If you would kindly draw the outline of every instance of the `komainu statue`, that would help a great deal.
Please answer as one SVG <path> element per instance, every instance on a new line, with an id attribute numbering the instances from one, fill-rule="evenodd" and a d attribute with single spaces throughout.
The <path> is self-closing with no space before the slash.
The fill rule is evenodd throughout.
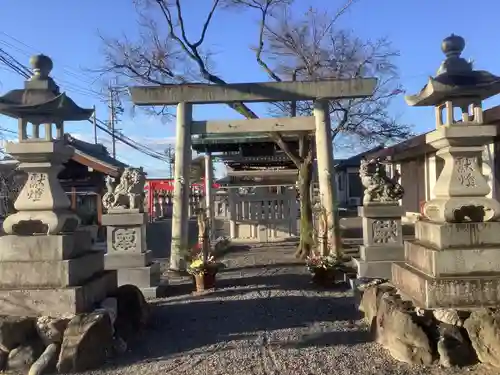
<path id="1" fill-rule="evenodd" d="M 399 201 L 404 196 L 404 189 L 398 182 L 400 176 L 398 172 L 393 178 L 388 177 L 386 171 L 384 163 L 379 157 L 378 159 L 362 160 L 360 166 L 360 176 L 362 184 L 365 187 L 363 201 L 364 205 L 372 203 L 390 203 Z"/>
<path id="2" fill-rule="evenodd" d="M 115 179 L 109 176 L 106 179 L 106 187 L 107 191 L 103 197 L 102 201 L 105 208 L 109 210 L 114 208 L 123 209 L 139 210 L 141 213 L 144 208 L 144 188 L 146 180 L 142 167 L 140 168 L 125 168 L 120 177 L 118 185 Z"/>

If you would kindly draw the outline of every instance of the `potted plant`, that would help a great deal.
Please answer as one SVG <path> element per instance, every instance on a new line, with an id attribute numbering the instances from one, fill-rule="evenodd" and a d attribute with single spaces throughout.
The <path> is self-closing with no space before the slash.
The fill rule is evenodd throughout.
<path id="1" fill-rule="evenodd" d="M 197 292 L 202 292 L 206 290 L 215 288 L 216 275 L 223 267 L 224 269 L 224 264 L 215 260 L 214 256 L 209 255 L 205 258 L 201 252 L 199 256 L 190 263 L 187 270 L 189 274 L 193 276 Z"/>
<path id="2" fill-rule="evenodd" d="M 191 258 L 187 271 L 193 276 L 197 292 L 201 292 L 205 290 L 215 288 L 215 283 L 216 275 L 220 269 L 224 267 L 223 263 L 216 261 L 213 255 L 210 255 L 210 225 L 208 216 L 206 210 L 202 208 L 197 210 L 197 216 L 199 235 L 199 242 L 193 250 L 195 255 Z M 199 203 L 204 207 L 204 202 L 202 201 Z"/>
<path id="3" fill-rule="evenodd" d="M 307 257 L 306 261 L 306 265 L 308 270 L 311 274 L 313 283 L 322 286 L 326 287 L 331 286 L 335 283 L 340 273 L 342 267 L 342 263 L 335 257 L 330 255 L 324 256 L 316 253 L 311 255 Z"/>

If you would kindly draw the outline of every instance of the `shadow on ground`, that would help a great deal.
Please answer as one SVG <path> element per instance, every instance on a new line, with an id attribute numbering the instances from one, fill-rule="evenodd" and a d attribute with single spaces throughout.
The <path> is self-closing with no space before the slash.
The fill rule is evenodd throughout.
<path id="1" fill-rule="evenodd" d="M 268 290 L 303 290 L 305 286 L 310 287 L 308 275 L 284 275 L 243 277 L 238 279 L 220 280 L 217 285 L 224 288 L 206 297 L 187 297 L 181 300 L 162 301 L 153 306 L 152 321 L 151 327 L 144 333 L 144 337 L 135 344 L 126 358 L 117 358 L 111 366 L 120 366 L 143 361 L 154 361 L 178 356 L 186 352 L 217 344 L 223 351 L 226 343 L 244 340 L 250 343 L 262 340 L 263 332 L 294 329 L 307 331 L 307 327 L 320 322 L 345 321 L 347 327 L 360 317 L 349 297 L 335 297 L 318 293 L 310 295 L 278 295 L 264 292 Z M 299 341 L 274 342 L 271 344 L 286 348 L 303 348 L 309 346 L 352 345 L 370 340 L 366 332 L 344 330 L 337 332 L 326 332 L 310 335 L 305 334 Z"/>

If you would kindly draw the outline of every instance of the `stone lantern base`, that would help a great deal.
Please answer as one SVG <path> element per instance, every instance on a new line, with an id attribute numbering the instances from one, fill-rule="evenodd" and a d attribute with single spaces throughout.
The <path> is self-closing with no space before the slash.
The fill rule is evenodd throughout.
<path id="1" fill-rule="evenodd" d="M 43 315 L 54 316 L 72 315 L 92 310 L 95 304 L 101 301 L 114 292 L 117 287 L 116 273 L 112 271 L 104 271 L 104 256 L 102 252 L 89 251 L 91 244 L 90 234 L 84 232 L 76 232 L 71 234 L 26 236 L 10 235 L 0 237 L 0 315 L 31 316 L 39 316 Z"/>
<path id="2" fill-rule="evenodd" d="M 393 263 L 392 268 L 392 281 L 404 294 L 411 298 L 420 306 L 427 308 L 453 307 L 458 308 L 489 306 L 498 306 L 500 302 L 500 235 L 500 222 L 464 223 L 438 223 L 427 221 L 418 221 L 415 225 L 415 240 L 405 242 L 405 263 Z"/>
<path id="3" fill-rule="evenodd" d="M 147 249 L 146 240 L 146 234 L 147 214 L 139 212 L 131 212 L 131 210 L 110 210 L 111 213 L 102 216 L 102 224 L 107 226 L 107 253 L 105 257 L 105 269 L 110 270 L 116 270 L 118 279 L 118 286 L 129 284 L 137 286 L 142 292 L 146 298 L 155 298 L 161 296 L 165 285 L 160 280 L 161 276 L 160 263 L 153 262 L 152 251 Z"/>

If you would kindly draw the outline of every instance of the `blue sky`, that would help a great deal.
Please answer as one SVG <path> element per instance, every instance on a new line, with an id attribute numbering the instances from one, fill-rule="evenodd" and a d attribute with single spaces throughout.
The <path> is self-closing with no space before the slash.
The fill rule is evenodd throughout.
<path id="1" fill-rule="evenodd" d="M 35 6 L 33 0 L 2 0 L 0 4 L 0 46 L 28 66 L 28 57 L 35 53 L 48 54 L 54 61 L 53 78 L 82 107 L 96 106 L 98 119 L 106 120 L 107 107 L 98 94 L 102 87 L 86 69 L 98 67 L 102 62 L 100 34 L 115 37 L 125 34 L 133 38 L 137 31 L 135 10 L 131 0 L 43 0 L 43 6 Z M 408 93 L 418 92 L 425 83 L 429 75 L 434 75 L 443 57 L 440 48 L 440 41 L 452 32 L 466 38 L 467 46 L 463 56 L 474 60 L 476 69 L 484 69 L 500 75 L 498 40 L 493 26 L 498 22 L 500 2 L 493 0 L 482 0 L 476 3 L 463 0 L 359 0 L 343 18 L 340 24 L 362 38 L 388 37 L 402 54 L 397 61 L 401 76 L 401 82 Z M 253 53 L 249 47 L 256 42 L 257 32 L 255 14 L 221 12 L 216 15 L 208 36 L 207 45 L 216 51 L 216 72 L 229 82 L 267 81 L 267 77 L 255 62 Z M 176 134 L 174 124 L 141 114 L 125 116 L 119 126 L 125 134 L 158 151 L 163 151 Z M 416 133 L 431 130 L 434 124 L 432 108 L 409 108 L 400 97 L 395 100 L 391 109 L 404 122 L 414 124 Z M 152 177 L 166 176 L 167 168 L 163 163 L 118 144 L 118 158 L 135 165 L 143 165 Z M 189 31 L 195 38 L 199 31 L 199 23 L 205 16 L 212 0 L 183 0 Z M 230 119 L 238 117 L 233 111 L 223 105 L 213 106 L 196 106 L 194 119 Z M 296 0 L 294 7 L 296 12 L 302 12 L 311 6 L 334 12 L 343 2 L 334 0 Z M 0 65 L 0 92 L 21 87 L 23 79 Z M 68 131 L 85 140 L 93 140 L 91 123 L 73 123 L 66 127 Z M 15 124 L 6 117 L 0 117 L 0 127 L 15 129 Z M 99 140 L 109 146 L 109 138 L 99 132 Z M 500 103 L 495 97 L 486 103 L 486 107 Z"/>

